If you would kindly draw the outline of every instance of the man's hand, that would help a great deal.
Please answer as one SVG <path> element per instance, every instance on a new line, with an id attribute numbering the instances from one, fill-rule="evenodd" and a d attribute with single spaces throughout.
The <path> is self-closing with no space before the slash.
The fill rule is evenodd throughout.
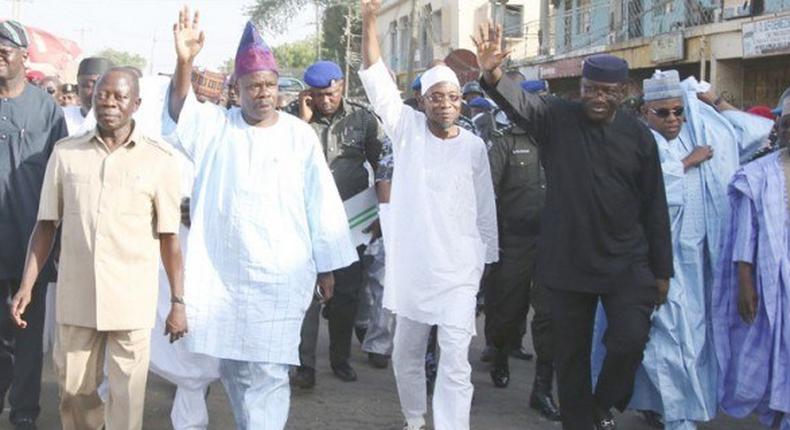
<path id="1" fill-rule="evenodd" d="M 376 240 L 382 237 L 382 231 L 380 221 L 378 218 L 373 222 L 366 228 L 361 232 L 371 235 L 371 243 Z"/>
<path id="2" fill-rule="evenodd" d="M 669 280 L 665 279 L 657 279 L 656 284 L 658 292 L 658 296 L 656 300 L 656 309 L 659 309 L 662 304 L 666 303 L 670 286 Z"/>
<path id="3" fill-rule="evenodd" d="M 494 26 L 491 22 L 485 22 L 479 26 L 477 34 L 471 36 L 472 40 L 476 47 L 478 64 L 480 69 L 485 72 L 491 73 L 499 69 L 504 60 L 509 56 L 510 51 L 502 51 L 502 27 L 499 25 Z"/>
<path id="4" fill-rule="evenodd" d="M 381 0 L 361 0 L 360 5 L 361 15 L 363 19 L 376 18 L 380 10 L 382 2 Z"/>
<path id="5" fill-rule="evenodd" d="M 170 311 L 166 320 L 164 335 L 170 335 L 170 344 L 178 340 L 188 333 L 187 319 L 184 305 L 180 303 L 172 303 Z"/>
<path id="6" fill-rule="evenodd" d="M 692 168 L 698 166 L 706 161 L 711 159 L 714 155 L 713 147 L 709 146 L 699 146 L 694 149 L 691 154 L 690 154 L 683 160 L 684 170 L 687 171 Z"/>
<path id="7" fill-rule="evenodd" d="M 21 318 L 32 299 L 32 288 L 21 287 L 13 298 L 10 305 L 10 309 L 13 322 L 21 329 L 27 328 L 27 322 Z"/>
<path id="8" fill-rule="evenodd" d="M 312 94 L 311 90 L 307 89 L 300 92 L 298 96 L 298 101 L 299 117 L 304 121 L 309 123 L 312 118 L 313 114 L 312 103 Z"/>
<path id="9" fill-rule="evenodd" d="M 758 296 L 754 285 L 749 283 L 742 283 L 739 285 L 738 306 L 738 311 L 743 321 L 747 324 L 753 323 L 756 316 L 758 304 Z"/>
<path id="10" fill-rule="evenodd" d="M 190 209 L 190 197 L 182 198 L 180 205 L 181 220 L 181 224 L 188 228 L 192 227 L 191 226 Z"/>
<path id="11" fill-rule="evenodd" d="M 321 300 L 324 304 L 328 301 L 333 297 L 334 289 L 334 284 L 335 282 L 333 272 L 319 273 L 317 279 L 317 284 L 318 290 L 320 294 Z"/>
<path id="12" fill-rule="evenodd" d="M 710 88 L 707 92 L 701 93 L 697 93 L 697 98 L 702 101 L 714 107 L 715 107 L 715 103 L 718 98 L 717 94 L 713 88 Z"/>
<path id="13" fill-rule="evenodd" d="M 177 59 L 180 63 L 191 63 L 204 46 L 205 34 L 199 30 L 199 12 L 197 11 L 191 16 L 188 6 L 184 6 L 179 13 L 178 22 L 173 25 L 173 29 Z"/>

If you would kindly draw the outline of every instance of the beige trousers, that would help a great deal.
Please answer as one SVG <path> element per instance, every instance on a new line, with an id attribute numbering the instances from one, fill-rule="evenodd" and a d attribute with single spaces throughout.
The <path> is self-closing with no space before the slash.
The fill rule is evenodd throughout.
<path id="1" fill-rule="evenodd" d="M 59 324 L 53 352 L 54 363 L 60 387 L 60 413 L 63 430 L 100 430 L 104 425 L 106 430 L 141 430 L 150 351 L 150 329 L 115 331 L 100 331 L 90 328 Z M 98 396 L 97 390 L 104 377 L 105 354 L 107 359 L 109 386 L 109 396 L 106 407 Z"/>

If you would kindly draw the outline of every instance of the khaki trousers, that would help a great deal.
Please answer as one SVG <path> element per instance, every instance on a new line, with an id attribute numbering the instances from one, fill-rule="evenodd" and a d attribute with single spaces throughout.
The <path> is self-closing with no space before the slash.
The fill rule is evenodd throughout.
<path id="1" fill-rule="evenodd" d="M 63 430 L 100 430 L 104 425 L 106 430 L 141 430 L 142 424 L 145 392 L 149 362 L 151 329 L 115 331 L 100 331 L 90 328 L 59 324 L 53 355 L 60 388 L 60 413 Z M 109 386 L 109 396 L 106 407 L 98 396 L 97 390 L 104 377 L 105 354 L 107 359 Z"/>

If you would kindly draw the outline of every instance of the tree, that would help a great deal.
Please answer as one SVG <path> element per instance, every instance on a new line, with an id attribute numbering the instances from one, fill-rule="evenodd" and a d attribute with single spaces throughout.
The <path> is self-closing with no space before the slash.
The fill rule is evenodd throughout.
<path id="1" fill-rule="evenodd" d="M 106 48 L 95 55 L 106 58 L 111 61 L 114 66 L 125 66 L 137 68 L 141 71 L 145 69 L 147 62 L 145 58 L 138 54 L 124 51 L 120 51 L 110 48 Z"/>
<path id="2" fill-rule="evenodd" d="M 292 18 L 309 4 L 315 4 L 321 7 L 326 7 L 335 4 L 341 3 L 341 0 L 257 0 L 255 5 L 248 8 L 247 12 L 253 22 L 254 22 L 261 28 L 277 33 L 283 33 L 287 30 Z"/>
<path id="3" fill-rule="evenodd" d="M 315 46 L 315 38 L 309 38 L 304 40 L 283 44 L 273 48 L 273 52 L 278 64 L 281 69 L 303 69 L 307 67 L 311 64 L 316 61 L 314 46 Z"/>
<path id="4" fill-rule="evenodd" d="M 229 76 L 233 74 L 235 69 L 235 58 L 233 57 L 229 57 L 231 58 L 226 59 L 223 63 L 219 68 L 220 72 L 221 72 Z"/>

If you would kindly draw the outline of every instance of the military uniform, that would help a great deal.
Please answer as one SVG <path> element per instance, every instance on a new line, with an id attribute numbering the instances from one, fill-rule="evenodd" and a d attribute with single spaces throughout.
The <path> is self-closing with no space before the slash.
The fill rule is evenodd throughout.
<path id="1" fill-rule="evenodd" d="M 370 186 L 369 172 L 365 164 L 366 160 L 375 169 L 380 155 L 384 136 L 377 117 L 368 107 L 360 103 L 344 98 L 337 112 L 332 117 L 324 116 L 315 108 L 310 123 L 321 140 L 327 161 L 342 199 L 347 200 Z M 334 272 L 335 281 L 334 296 L 326 305 L 326 315 L 329 321 L 330 347 L 330 362 L 333 366 L 347 362 L 350 355 L 351 342 L 360 291 L 363 285 L 363 268 L 360 260 L 348 267 Z M 319 327 L 320 303 L 316 298 L 312 303 L 305 316 L 301 332 L 300 359 L 301 365 L 315 370 L 315 353 Z M 289 105 L 288 110 L 298 115 L 298 101 Z M 359 247 L 360 257 L 363 249 Z"/>

